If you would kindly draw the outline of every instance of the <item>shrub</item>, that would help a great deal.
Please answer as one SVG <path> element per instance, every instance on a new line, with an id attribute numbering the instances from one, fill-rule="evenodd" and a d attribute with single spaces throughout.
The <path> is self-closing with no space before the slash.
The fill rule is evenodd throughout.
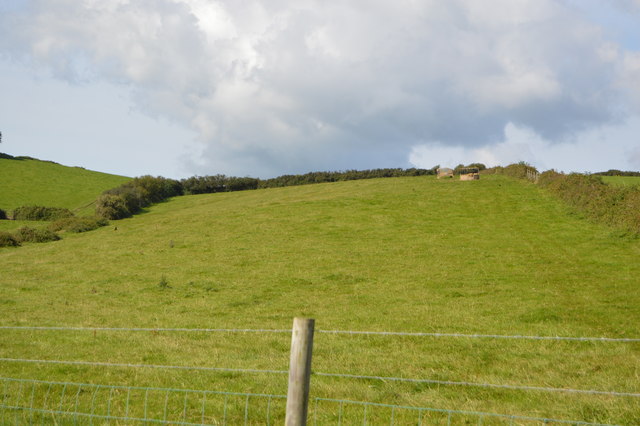
<path id="1" fill-rule="evenodd" d="M 39 243 L 52 241 L 56 241 L 61 239 L 59 235 L 52 231 L 47 229 L 38 229 L 27 227 L 21 227 L 16 233 L 15 238 L 20 242 L 35 242 Z"/>
<path id="2" fill-rule="evenodd" d="M 171 288 L 166 277 L 167 276 L 162 275 L 158 285 L 159 288 L 164 289 Z"/>
<path id="3" fill-rule="evenodd" d="M 8 218 L 5 210 L 1 209 L 0 210 L 0 220 L 7 220 Z"/>
<path id="4" fill-rule="evenodd" d="M 640 216 L 638 212 L 640 208 L 640 188 L 634 187 L 617 187 L 608 185 L 602 181 L 601 177 L 593 175 L 587 175 L 574 173 L 567 175 L 548 170 L 540 175 L 539 184 L 555 194 L 568 204 L 592 219 L 606 224 L 623 228 L 636 234 L 640 234 Z"/>
<path id="5" fill-rule="evenodd" d="M 520 179 L 527 179 L 527 171 L 531 170 L 538 172 L 535 168 L 524 162 L 520 162 L 516 164 L 511 164 L 505 167 L 502 172 L 505 175 Z"/>
<path id="6" fill-rule="evenodd" d="M 13 220 L 20 220 L 43 221 L 49 221 L 73 216 L 73 213 L 69 210 L 65 208 L 37 206 L 23 206 L 16 208 L 13 212 Z"/>
<path id="7" fill-rule="evenodd" d="M 123 196 L 122 195 L 104 194 L 96 200 L 96 215 L 101 218 L 105 219 L 114 220 L 120 219 L 132 216 L 132 215 Z"/>
<path id="8" fill-rule="evenodd" d="M 183 185 L 178 181 L 161 177 L 143 176 L 134 179 L 118 187 L 105 191 L 102 196 L 98 199 L 96 206 L 96 215 L 108 219 L 119 219 L 130 216 L 138 212 L 143 208 L 166 199 L 173 196 L 182 195 L 183 191 Z"/>
<path id="9" fill-rule="evenodd" d="M 19 242 L 13 235 L 8 232 L 2 231 L 0 231 L 0 247 L 13 247 L 20 246 Z"/>
<path id="10" fill-rule="evenodd" d="M 174 196 L 178 196 L 183 194 L 182 184 L 178 181 L 161 177 L 155 177 L 147 175 L 146 176 L 138 177 L 124 185 L 128 185 L 144 189 L 146 195 L 145 204 L 146 205 L 159 202 Z"/>
<path id="11" fill-rule="evenodd" d="M 103 218 L 93 217 L 72 217 L 70 218 L 61 219 L 52 223 L 48 228 L 52 231 L 64 231 L 78 233 L 90 231 L 109 224 L 107 220 Z"/>

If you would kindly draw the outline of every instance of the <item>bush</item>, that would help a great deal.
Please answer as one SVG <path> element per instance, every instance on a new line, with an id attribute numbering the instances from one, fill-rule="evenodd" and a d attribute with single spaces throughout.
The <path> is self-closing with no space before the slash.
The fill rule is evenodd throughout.
<path id="1" fill-rule="evenodd" d="M 52 231 L 47 229 L 38 229 L 27 227 L 21 227 L 16 233 L 15 238 L 20 242 L 34 242 L 39 243 L 52 241 L 56 241 L 61 239 L 59 235 Z"/>
<path id="2" fill-rule="evenodd" d="M 101 218 L 105 219 L 114 220 L 120 219 L 132 216 L 132 214 L 128 208 L 125 200 L 122 195 L 104 194 L 96 200 L 96 215 Z"/>
<path id="3" fill-rule="evenodd" d="M 134 179 L 118 187 L 105 191 L 102 196 L 98 199 L 96 206 L 96 215 L 108 219 L 119 219 L 127 217 L 139 212 L 143 208 L 166 199 L 173 196 L 182 195 L 183 191 L 183 185 L 178 181 L 161 177 L 143 176 Z"/>
<path id="4" fill-rule="evenodd" d="M 0 210 L 0 220 L 7 220 L 8 218 L 5 210 L 1 209 Z"/>
<path id="5" fill-rule="evenodd" d="M 13 235 L 9 233 L 4 231 L 0 231 L 0 247 L 15 247 L 20 246 L 19 242 Z"/>
<path id="6" fill-rule="evenodd" d="M 52 223 L 48 228 L 52 231 L 64 231 L 76 233 L 87 232 L 109 224 L 105 218 L 89 217 L 72 217 L 70 218 L 61 219 Z"/>
<path id="7" fill-rule="evenodd" d="M 182 184 L 178 181 L 161 177 L 155 177 L 147 175 L 145 176 L 139 177 L 125 184 L 130 186 L 144 189 L 145 195 L 146 193 L 145 205 L 159 202 L 174 196 L 178 196 L 183 194 Z"/>
<path id="8" fill-rule="evenodd" d="M 43 221 L 50 221 L 73 216 L 73 213 L 69 210 L 65 208 L 36 206 L 23 206 L 16 208 L 13 212 L 13 220 L 20 220 Z"/>
<path id="9" fill-rule="evenodd" d="M 610 169 L 609 171 L 603 172 L 594 173 L 595 175 L 604 176 L 629 176 L 640 177 L 640 172 L 636 171 L 623 171 L 615 169 Z"/>

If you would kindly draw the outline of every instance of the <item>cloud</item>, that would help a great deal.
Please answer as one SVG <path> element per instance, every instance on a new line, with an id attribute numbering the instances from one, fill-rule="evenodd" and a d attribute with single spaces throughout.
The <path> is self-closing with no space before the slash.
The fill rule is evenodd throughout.
<path id="1" fill-rule="evenodd" d="M 638 135 L 640 135 L 640 117 L 635 117 L 626 123 L 604 125 L 579 132 L 573 137 L 556 143 L 541 137 L 530 129 L 509 123 L 505 126 L 503 139 L 480 147 L 453 147 L 440 144 L 415 145 L 412 149 L 408 160 L 414 167 L 429 168 L 437 164 L 452 167 L 460 163 L 468 164 L 479 161 L 490 167 L 524 161 L 542 170 L 554 169 L 569 172 L 596 172 L 611 169 L 636 170 L 640 167 L 640 152 Z"/>
<path id="2" fill-rule="evenodd" d="M 152 116 L 161 116 L 195 131 L 203 148 L 189 160 L 196 173 L 217 172 L 260 175 L 321 169 L 404 165 L 413 147 L 431 143 L 477 150 L 503 139 L 507 124 L 527 129 L 548 141 L 560 140 L 575 133 L 620 119 L 623 104 L 637 99 L 637 56 L 607 41 L 599 27 L 581 18 L 560 2 L 548 0 L 483 0 L 368 2 L 364 8 L 361 2 L 181 0 L 62 0 L 55 2 L 32 0 L 24 10 L 11 11 L 0 18 L 0 49 L 6 54 L 49 69 L 59 78 L 80 84 L 101 80 L 130 87 L 138 109 Z M 627 94 L 633 86 L 636 94 Z"/>

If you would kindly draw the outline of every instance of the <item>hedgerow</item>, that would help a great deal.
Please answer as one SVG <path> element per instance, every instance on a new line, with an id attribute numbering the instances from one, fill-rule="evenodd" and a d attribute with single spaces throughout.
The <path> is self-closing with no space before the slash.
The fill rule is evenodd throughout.
<path id="1" fill-rule="evenodd" d="M 315 172 L 299 175 L 284 175 L 274 178 L 259 181 L 258 188 L 266 188 L 292 186 L 319 183 L 379 178 L 413 176 L 432 175 L 436 175 L 436 169 L 440 166 L 436 166 L 431 169 L 420 169 L 412 168 L 408 169 L 394 168 L 375 169 L 365 170 L 352 170 L 332 172 Z"/>
<path id="2" fill-rule="evenodd" d="M 615 169 L 611 169 L 605 172 L 600 172 L 594 173 L 594 175 L 603 176 L 623 176 L 640 177 L 640 172 L 636 171 L 623 171 Z"/>
<path id="3" fill-rule="evenodd" d="M 105 219 L 114 220 L 126 218 L 132 216 L 132 214 L 128 208 L 125 200 L 122 195 L 104 194 L 100 196 L 96 202 L 95 212 L 97 216 Z"/>
<path id="4" fill-rule="evenodd" d="M 539 178 L 538 184 L 555 194 L 565 202 L 590 218 L 596 221 L 624 229 L 635 234 L 640 234 L 640 187 L 622 187 L 607 185 L 600 176 L 572 173 L 567 175 L 550 170 L 541 174 Z"/>
<path id="5" fill-rule="evenodd" d="M 264 180 L 255 178 L 226 176 L 221 174 L 208 176 L 195 176 L 179 181 L 159 177 L 145 176 L 134 179 L 118 187 L 105 191 L 96 203 L 96 216 L 108 219 L 119 219 L 132 216 L 151 204 L 159 202 L 171 197 L 186 194 L 200 194 L 237 191 L 300 185 L 316 183 L 378 178 L 408 176 L 434 175 L 438 166 L 431 169 L 418 169 L 414 168 L 406 169 L 397 168 L 391 169 L 353 170 L 337 172 L 313 172 L 301 175 L 284 175 L 274 178 Z"/>
<path id="6" fill-rule="evenodd" d="M 13 210 L 13 220 L 20 220 L 43 221 L 50 221 L 73 216 L 73 213 L 69 210 L 65 208 L 37 206 L 22 206 Z"/>
<path id="7" fill-rule="evenodd" d="M 48 229 L 38 229 L 27 227 L 21 227 L 16 231 L 15 235 L 15 239 L 20 243 L 25 242 L 35 242 L 40 243 L 45 242 L 56 241 L 62 238 L 54 232 Z"/>
<path id="8" fill-rule="evenodd" d="M 5 231 L 0 231 L 0 247 L 15 247 L 20 246 L 20 244 L 18 240 L 10 233 Z"/>
<path id="9" fill-rule="evenodd" d="M 484 170 L 484 174 L 497 174 L 504 175 L 519 179 L 527 179 L 527 172 L 530 171 L 538 172 L 536 168 L 524 162 L 520 162 L 504 166 L 506 167 L 498 166 L 494 167 Z"/>
<path id="10" fill-rule="evenodd" d="M 96 215 L 102 218 L 109 219 L 120 219 L 128 217 L 136 213 L 140 212 L 143 208 L 171 197 L 183 194 L 181 182 L 174 180 L 161 177 L 143 176 L 134 179 L 118 187 L 106 191 L 100 196 L 96 202 Z"/>

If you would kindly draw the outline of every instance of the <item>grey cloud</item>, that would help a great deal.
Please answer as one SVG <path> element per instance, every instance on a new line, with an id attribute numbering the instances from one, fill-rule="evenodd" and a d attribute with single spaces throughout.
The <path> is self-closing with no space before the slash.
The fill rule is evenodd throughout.
<path id="1" fill-rule="evenodd" d="M 16 56 L 24 55 L 57 71 L 59 76 L 73 81 L 81 74 L 131 86 L 140 110 L 168 118 L 198 132 L 205 158 L 192 161 L 199 173 L 269 174 L 317 169 L 406 165 L 408 154 L 414 145 L 437 141 L 446 145 L 477 147 L 500 140 L 508 122 L 529 128 L 549 140 L 558 140 L 580 130 L 617 120 L 623 93 L 617 82 L 624 55 L 609 46 L 598 28 L 576 16 L 561 3 L 549 0 L 468 2 L 462 0 L 443 2 L 330 2 L 248 2 L 191 0 L 117 1 L 70 0 L 57 2 L 33 1 L 27 9 L 2 18 L 1 49 Z"/>

